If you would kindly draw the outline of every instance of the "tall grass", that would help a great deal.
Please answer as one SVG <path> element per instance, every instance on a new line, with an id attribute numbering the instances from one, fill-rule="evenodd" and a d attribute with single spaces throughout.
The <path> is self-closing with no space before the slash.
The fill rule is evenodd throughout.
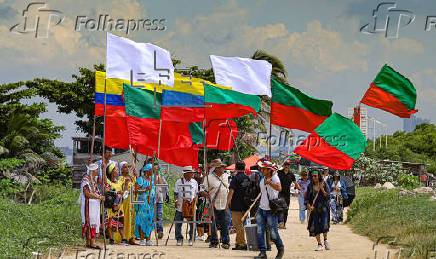
<path id="1" fill-rule="evenodd" d="M 429 201 L 429 195 L 419 195 L 415 198 L 411 197 L 398 198 L 399 189 L 387 190 L 376 190 L 367 186 L 366 188 L 358 188 L 356 198 L 348 212 L 348 222 L 355 232 L 368 236 L 371 240 L 375 241 L 380 238 L 387 237 L 381 240 L 383 244 L 392 240 L 391 245 L 398 248 L 404 248 L 401 255 L 419 258 L 425 258 L 427 251 L 434 251 L 436 248 L 436 201 Z"/>
<path id="2" fill-rule="evenodd" d="M 28 258 L 32 257 L 32 252 L 37 252 L 46 253 L 49 248 L 61 248 L 74 245 L 81 243 L 81 223 L 80 208 L 76 202 L 78 198 L 79 193 L 68 187 L 62 186 L 43 186 L 38 189 L 36 200 L 37 204 L 29 204 L 15 203 L 7 199 L 0 199 L 0 254 L 3 256 L 17 258 L 17 257 Z"/>

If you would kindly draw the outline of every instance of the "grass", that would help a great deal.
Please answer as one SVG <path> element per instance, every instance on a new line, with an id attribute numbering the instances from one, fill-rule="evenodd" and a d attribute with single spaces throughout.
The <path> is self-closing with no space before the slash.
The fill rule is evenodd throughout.
<path id="1" fill-rule="evenodd" d="M 417 195 L 416 198 L 407 196 L 400 199 L 398 197 L 399 189 L 387 190 L 376 190 L 370 187 L 357 188 L 356 198 L 348 212 L 348 223 L 357 233 L 368 236 L 371 240 L 376 241 L 380 238 L 385 237 L 389 237 L 381 240 L 382 244 L 395 239 L 391 246 L 404 249 L 401 253 L 405 256 L 411 256 L 417 258 L 425 258 L 427 251 L 434 251 L 436 248 L 436 201 L 429 201 L 429 195 Z"/>
<path id="2" fill-rule="evenodd" d="M 64 186 L 43 186 L 39 188 L 38 197 L 35 197 L 37 204 L 31 204 L 15 203 L 7 199 L 0 198 L 0 254 L 6 257 L 21 258 L 28 258 L 32 256 L 32 252 L 37 252 L 46 253 L 49 248 L 62 248 L 66 246 L 72 246 L 81 243 L 81 223 L 80 208 L 76 202 L 80 193 Z"/>
<path id="3" fill-rule="evenodd" d="M 32 252 L 48 253 L 49 248 L 60 249 L 77 245 L 83 245 L 84 241 L 81 238 L 81 221 L 80 208 L 77 202 L 80 192 L 79 190 L 74 190 L 69 187 L 59 185 L 51 186 L 46 185 L 38 187 L 33 201 L 31 205 L 16 202 L 9 199 L 0 197 L 0 255 L 7 257 L 20 258 L 28 258 L 32 256 Z M 167 181 L 170 187 L 170 199 L 169 203 L 164 203 L 164 212 L 163 216 L 164 220 L 173 220 L 175 211 L 175 205 L 173 193 L 175 181 L 179 178 L 173 177 L 168 177 Z"/>

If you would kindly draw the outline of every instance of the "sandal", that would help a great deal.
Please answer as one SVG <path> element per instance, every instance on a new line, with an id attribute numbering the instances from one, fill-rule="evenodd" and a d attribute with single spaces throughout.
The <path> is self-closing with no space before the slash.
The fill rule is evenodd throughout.
<path id="1" fill-rule="evenodd" d="M 96 245 L 97 246 L 89 246 L 89 248 L 99 250 L 103 249 L 101 247 Z"/>

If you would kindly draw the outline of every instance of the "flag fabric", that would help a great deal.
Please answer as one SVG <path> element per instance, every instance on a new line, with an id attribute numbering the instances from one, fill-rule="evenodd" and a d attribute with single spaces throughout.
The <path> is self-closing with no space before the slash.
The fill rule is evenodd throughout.
<path id="1" fill-rule="evenodd" d="M 365 150 L 367 146 L 367 142 L 365 137 L 357 125 L 352 121 L 336 113 L 334 113 L 315 129 L 306 139 L 301 145 L 295 148 L 294 152 L 302 157 L 311 161 L 328 167 L 333 169 L 342 170 L 349 170 L 352 166 L 354 162 Z"/>
<path id="2" fill-rule="evenodd" d="M 213 119 L 223 119 L 239 117 L 247 114 L 252 113 L 256 116 L 260 109 L 261 104 L 261 100 L 259 96 L 246 94 L 236 91 L 215 85 L 205 84 L 204 93 L 205 97 L 204 98 L 205 105 L 209 105 L 212 107 L 206 107 L 205 110 L 206 117 L 208 120 Z"/>
<path id="3" fill-rule="evenodd" d="M 236 123 L 232 120 L 228 119 L 218 119 L 212 120 L 207 122 L 206 133 L 206 148 L 227 151 L 232 149 L 235 144 L 234 140 L 236 140 L 238 129 Z"/>
<path id="4" fill-rule="evenodd" d="M 180 73 L 175 73 L 175 78 L 174 87 L 170 89 L 170 88 L 163 89 L 162 94 L 162 119 L 168 121 L 191 122 L 199 122 L 204 120 L 204 87 L 202 81 L 204 80 L 196 78 L 183 77 Z"/>
<path id="5" fill-rule="evenodd" d="M 370 106 L 381 109 L 394 114 L 402 118 L 410 118 L 410 115 L 417 112 L 419 110 L 415 110 L 416 98 L 417 98 L 416 89 L 409 79 L 397 72 L 389 66 L 385 64 L 372 83 L 360 102 Z"/>
<path id="6" fill-rule="evenodd" d="M 122 97 L 122 92 L 123 90 L 121 81 L 116 79 L 111 79 L 106 81 L 106 115 L 109 116 L 125 117 L 125 112 L 124 101 Z M 95 116 L 104 116 L 104 103 L 105 81 L 105 72 L 97 71 L 95 73 Z"/>
<path id="7" fill-rule="evenodd" d="M 247 58 L 233 57 L 224 57 L 212 55 L 210 57 L 215 77 L 215 82 L 219 85 L 227 86 L 232 88 L 232 90 L 247 94 L 256 95 L 266 95 L 271 97 L 271 88 L 270 84 L 272 67 L 270 63 L 264 60 L 256 60 Z"/>
<path id="8" fill-rule="evenodd" d="M 116 36 L 110 33 L 107 33 L 106 50 L 106 78 L 113 78 L 130 80 L 130 74 L 133 69 L 133 81 L 137 82 L 152 83 L 159 83 L 160 80 L 162 84 L 172 87 L 174 84 L 174 67 L 171 58 L 170 52 L 152 44 L 148 43 L 138 43 L 126 38 Z"/>
<path id="9" fill-rule="evenodd" d="M 292 129 L 299 129 L 307 132 L 311 132 L 326 119 L 332 114 L 332 107 L 333 103 L 330 101 L 316 99 L 295 88 L 287 85 L 273 78 L 271 84 L 272 91 L 271 110 L 271 123 L 280 126 Z"/>

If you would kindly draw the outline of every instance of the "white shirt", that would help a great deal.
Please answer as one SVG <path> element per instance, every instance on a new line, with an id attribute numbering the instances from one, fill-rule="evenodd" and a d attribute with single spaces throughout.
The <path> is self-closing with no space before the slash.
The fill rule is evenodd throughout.
<path id="1" fill-rule="evenodd" d="M 178 194 L 178 206 L 176 209 L 177 211 L 182 212 L 182 207 L 183 199 L 187 199 L 191 201 L 194 199 L 198 191 L 198 186 L 197 181 L 192 178 L 188 181 L 184 178 L 183 177 L 183 182 L 182 184 L 182 179 L 178 179 L 175 184 L 174 190 L 174 194 Z M 190 185 L 191 187 L 192 188 L 187 187 L 183 187 L 179 185 Z M 186 192 L 183 192 L 183 188 L 184 190 Z"/>
<path id="2" fill-rule="evenodd" d="M 339 188 L 341 188 L 341 184 L 339 180 L 336 184 L 335 181 L 333 181 L 332 188 L 331 192 L 329 193 L 333 196 L 337 196 L 338 192 L 339 193 L 338 191 L 334 189 L 334 187 Z"/>
<path id="3" fill-rule="evenodd" d="M 265 178 L 263 178 L 260 183 L 260 188 L 262 192 L 261 198 L 260 201 L 260 205 L 259 207 L 264 210 L 270 210 L 269 201 L 269 200 L 272 200 L 278 198 L 279 192 L 268 185 L 267 184 L 266 189 L 268 190 L 264 191 L 265 187 L 265 183 L 264 185 Z M 276 172 L 274 172 L 271 179 L 273 183 L 280 183 L 280 180 Z M 268 201 L 268 196 L 269 194 L 269 199 Z M 268 195 L 267 194 L 268 191 Z"/>
<path id="4" fill-rule="evenodd" d="M 219 178 L 213 173 L 211 173 L 204 179 L 201 190 L 209 193 L 211 200 L 215 197 L 215 193 L 218 191 L 218 187 L 219 187 L 219 191 L 215 199 L 215 209 L 220 210 L 225 210 L 226 205 L 227 201 L 227 197 L 229 190 L 229 183 L 228 179 L 229 175 L 227 173 L 223 173 Z M 222 182 L 223 184 L 220 183 Z"/>

